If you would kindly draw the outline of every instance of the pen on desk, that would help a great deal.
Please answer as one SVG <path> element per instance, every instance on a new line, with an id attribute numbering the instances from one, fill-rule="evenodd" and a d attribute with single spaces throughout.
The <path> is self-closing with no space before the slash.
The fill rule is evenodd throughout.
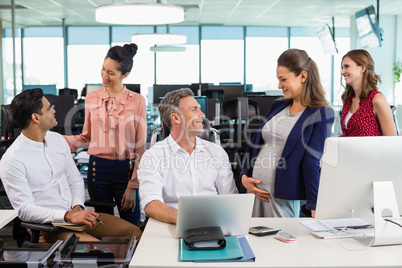
<path id="1" fill-rule="evenodd" d="M 103 224 L 103 222 L 101 220 L 97 219 L 95 220 L 101 224 Z"/>

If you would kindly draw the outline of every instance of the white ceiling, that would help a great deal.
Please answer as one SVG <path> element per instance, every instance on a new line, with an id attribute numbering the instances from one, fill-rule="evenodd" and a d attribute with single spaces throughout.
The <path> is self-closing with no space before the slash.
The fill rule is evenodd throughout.
<path id="1" fill-rule="evenodd" d="M 351 14 L 370 5 L 376 6 L 377 0 L 166 0 L 161 3 L 182 5 L 185 10 L 185 22 L 176 25 L 238 25 L 279 26 L 295 26 L 318 27 L 327 23 L 332 25 L 332 17 L 334 17 L 336 27 L 348 27 Z M 15 0 L 15 19 L 16 27 L 43 26 L 50 26 L 61 25 L 64 18 L 66 25 L 103 25 L 95 21 L 95 8 L 100 5 L 115 3 L 156 3 L 158 0 Z M 395 15 L 402 14 L 402 0 L 380 0 L 380 25 L 382 15 Z M 4 28 L 11 28 L 11 0 L 0 0 L 0 17 Z"/>

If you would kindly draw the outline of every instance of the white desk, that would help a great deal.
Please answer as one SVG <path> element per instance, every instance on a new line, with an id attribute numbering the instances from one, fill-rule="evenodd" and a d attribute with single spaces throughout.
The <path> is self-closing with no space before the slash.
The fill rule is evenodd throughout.
<path id="1" fill-rule="evenodd" d="M 17 211 L 13 210 L 0 210 L 0 229 L 2 228 L 16 217 L 17 217 Z"/>
<path id="2" fill-rule="evenodd" d="M 309 234 L 309 230 L 298 222 L 299 219 L 291 218 L 252 218 L 251 222 L 251 226 L 260 225 L 265 225 L 276 228 L 278 227 L 285 231 L 297 236 L 298 240 L 294 243 L 285 243 L 278 240 L 273 236 L 269 236 L 259 237 L 251 235 L 247 236 L 252 249 L 256 257 L 256 261 L 248 263 L 247 262 L 241 263 L 230 262 L 224 263 L 204 263 L 178 262 L 178 240 L 173 237 L 168 228 L 168 224 L 163 223 L 150 219 L 132 259 L 129 267 L 195 267 L 199 268 L 208 267 L 312 267 L 402 267 L 402 245 L 377 247 L 368 247 L 357 241 L 351 238 L 345 239 L 335 239 L 325 240 L 316 238 Z M 348 248 L 355 249 L 359 249 L 362 251 L 352 251 L 342 248 L 341 245 Z"/>

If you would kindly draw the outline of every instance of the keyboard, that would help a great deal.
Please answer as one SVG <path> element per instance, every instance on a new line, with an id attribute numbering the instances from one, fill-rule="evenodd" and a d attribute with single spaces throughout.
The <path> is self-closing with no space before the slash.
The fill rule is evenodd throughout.
<path id="1" fill-rule="evenodd" d="M 327 239 L 346 238 L 361 237 L 366 236 L 370 237 L 374 237 L 374 228 L 370 228 L 368 229 L 350 229 L 331 231 L 324 231 L 316 232 L 312 231 L 311 234 L 319 238 Z"/>

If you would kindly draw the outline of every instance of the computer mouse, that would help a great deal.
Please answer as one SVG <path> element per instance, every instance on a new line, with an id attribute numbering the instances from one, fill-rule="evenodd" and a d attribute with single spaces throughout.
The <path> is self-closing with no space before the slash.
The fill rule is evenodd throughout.
<path id="1" fill-rule="evenodd" d="M 284 232 L 278 232 L 276 236 L 277 239 L 281 241 L 289 243 L 297 241 L 297 238 L 294 236 L 288 233 Z"/>

